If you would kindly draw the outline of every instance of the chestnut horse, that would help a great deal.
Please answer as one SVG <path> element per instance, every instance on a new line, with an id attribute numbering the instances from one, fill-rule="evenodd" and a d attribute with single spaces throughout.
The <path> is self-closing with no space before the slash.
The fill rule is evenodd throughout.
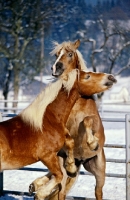
<path id="1" fill-rule="evenodd" d="M 96 182 L 95 191 L 95 195 L 97 200 L 102 200 L 103 193 L 102 190 L 105 180 L 105 172 L 106 162 L 103 148 L 105 140 L 104 130 L 101 119 L 99 115 L 95 100 L 92 96 L 83 96 L 77 100 L 70 114 L 69 118 L 67 122 L 67 127 L 69 131 L 75 142 L 74 149 L 74 156 L 79 169 L 80 165 L 83 164 L 84 168 L 95 176 Z M 52 53 L 56 55 L 57 58 L 55 63 L 53 66 L 53 75 L 57 77 L 61 75 L 62 76 L 74 69 L 73 60 L 74 56 L 77 64 L 76 68 L 80 70 L 86 69 L 85 63 L 81 54 L 78 50 L 74 50 L 73 46 L 76 42 L 77 48 L 80 44 L 80 41 L 78 39 L 75 43 L 69 42 L 64 42 L 61 44 L 55 43 L 55 47 Z M 64 193 L 60 196 L 64 196 L 63 200 L 66 194 L 72 186 L 76 178 L 68 178 L 66 185 L 66 190 L 62 192 Z M 47 199 L 52 200 L 57 200 L 58 198 L 57 192 L 54 193 Z M 113 82 L 117 82 L 111 74 L 109 77 Z M 95 151 L 91 151 L 95 147 L 98 142 L 98 147 Z M 91 79 L 91 76 L 87 76 L 88 80 Z M 96 85 L 96 81 L 93 86 L 94 88 Z M 88 137 L 91 138 L 88 143 Z M 77 58 L 78 56 L 78 60 L 76 60 Z M 112 83 L 107 83 L 110 84 Z M 66 177 L 66 172 L 65 174 Z"/>
<path id="2" fill-rule="evenodd" d="M 87 170 L 87 163 L 91 164 L 92 163 L 91 170 L 95 176 L 97 181 L 96 186 L 96 191 L 97 199 L 102 199 L 97 197 L 98 196 L 102 187 L 104 183 L 105 171 L 105 158 L 103 150 L 104 140 L 105 140 L 103 126 L 97 110 L 95 102 L 91 96 L 91 92 L 86 95 L 83 92 L 83 88 L 80 84 L 77 89 L 80 91 L 81 97 L 77 99 L 76 103 L 73 108 L 70 114 L 69 118 L 67 122 L 67 127 L 75 141 L 74 148 L 74 158 L 78 159 L 78 163 L 82 163 Z M 62 44 L 57 44 L 53 52 L 56 53 L 57 60 L 53 66 L 54 72 L 53 70 L 53 75 L 63 77 L 67 79 L 67 74 L 71 72 L 74 68 L 79 70 L 79 77 L 82 84 L 86 82 L 86 87 L 90 87 L 88 91 L 94 90 L 96 92 L 97 88 L 100 84 L 100 91 L 104 91 L 110 88 L 116 80 L 112 75 L 108 74 L 99 73 L 87 72 L 84 80 L 81 80 L 81 76 L 83 72 L 81 69 L 86 69 L 85 63 L 80 52 L 77 49 L 79 45 L 79 40 L 74 43 L 69 42 L 65 42 Z M 62 168 L 62 172 L 64 173 L 64 177 L 62 181 L 62 189 L 58 196 L 57 192 L 52 194 L 46 199 L 61 199 L 59 200 L 65 199 L 66 191 L 64 191 L 65 187 L 66 179 L 66 172 L 64 169 L 63 164 L 64 164 L 62 159 L 58 159 Z M 51 177 L 51 172 L 45 176 L 37 179 L 32 183 L 38 194 L 43 189 L 45 184 L 49 181 Z M 72 179 L 68 178 L 69 179 L 69 183 L 73 183 L 74 178 Z M 29 188 L 29 191 L 31 192 L 35 191 Z M 88 158 L 93 158 L 88 161 L 87 160 Z M 62 157 L 61 153 L 58 154 Z M 105 81 L 106 77 L 108 79 Z M 101 166 L 99 165 L 101 161 Z M 87 131 L 87 135 L 85 134 Z M 102 181 L 100 180 L 102 177 Z M 100 185 L 100 181 L 102 182 Z"/>

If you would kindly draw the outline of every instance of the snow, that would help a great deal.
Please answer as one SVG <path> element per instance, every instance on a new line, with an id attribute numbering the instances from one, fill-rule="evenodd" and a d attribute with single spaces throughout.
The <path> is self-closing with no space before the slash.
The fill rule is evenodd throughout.
<path id="1" fill-rule="evenodd" d="M 53 82 L 51 81 L 55 78 L 49 75 L 44 76 L 46 75 L 43 76 L 41 77 L 37 76 L 36 75 L 34 79 L 40 81 L 41 81 L 46 84 L 51 83 L 49 82 Z"/>

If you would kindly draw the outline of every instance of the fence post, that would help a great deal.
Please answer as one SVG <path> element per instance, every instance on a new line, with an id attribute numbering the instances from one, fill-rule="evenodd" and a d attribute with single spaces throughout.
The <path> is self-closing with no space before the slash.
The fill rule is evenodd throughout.
<path id="1" fill-rule="evenodd" d="M 0 172 L 0 196 L 2 196 L 3 192 L 3 172 Z M 2 118 L 2 114 L 0 112 L 0 122 L 3 121 Z"/>
<path id="2" fill-rule="evenodd" d="M 0 122 L 3 121 L 1 111 L 0 113 Z"/>
<path id="3" fill-rule="evenodd" d="M 126 117 L 126 129 L 125 127 L 126 132 L 125 130 L 126 136 L 125 136 L 126 138 L 126 200 L 130 200 L 130 115 L 127 114 Z"/>

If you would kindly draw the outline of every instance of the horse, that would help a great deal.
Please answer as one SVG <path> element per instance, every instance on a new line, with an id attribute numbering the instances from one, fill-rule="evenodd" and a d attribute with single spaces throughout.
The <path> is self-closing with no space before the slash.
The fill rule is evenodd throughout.
<path id="1" fill-rule="evenodd" d="M 79 83 L 78 89 L 80 92 L 80 96 L 77 100 L 72 109 L 66 124 L 71 136 L 75 140 L 74 147 L 74 156 L 80 164 L 82 163 L 87 170 L 87 159 L 89 159 L 89 164 L 92 163 L 93 167 L 89 166 L 95 175 L 97 180 L 96 193 L 97 196 L 100 195 L 100 188 L 103 183 L 104 185 L 105 169 L 105 158 L 103 148 L 105 138 L 104 136 L 104 132 L 100 117 L 97 110 L 95 102 L 92 98 L 92 94 L 91 90 L 94 90 L 93 94 L 97 92 L 97 89 L 100 85 L 100 93 L 112 87 L 113 83 L 117 80 L 110 74 L 86 72 L 85 80 L 81 79 L 83 71 L 81 69 L 85 70 L 86 66 L 81 53 L 77 49 L 79 45 L 79 40 L 74 43 L 69 42 L 65 42 L 60 45 L 56 43 L 56 47 L 53 51 L 56 55 L 57 59 L 53 67 L 54 68 L 53 75 L 57 77 L 64 77 L 66 80 L 68 74 L 75 69 L 78 73 L 78 80 L 81 80 L 80 84 L 81 83 L 87 82 L 86 87 L 90 88 L 89 89 L 87 94 L 83 93 L 83 88 Z M 59 162 L 61 166 L 64 176 L 62 180 L 62 188 L 58 195 L 57 191 L 51 194 L 47 199 L 61 199 L 59 200 L 65 199 L 66 194 L 66 190 L 65 186 L 66 182 L 66 171 L 63 166 L 64 166 L 64 161 L 59 157 L 62 156 L 66 159 L 65 153 L 63 156 L 60 152 L 58 154 L 59 158 Z M 43 189 L 45 185 L 47 185 L 52 175 L 49 172 L 46 176 L 38 178 L 32 182 L 37 193 Z M 103 176 L 102 180 L 103 180 L 101 184 L 99 183 L 100 181 L 98 177 L 102 177 Z M 68 178 L 69 182 L 73 182 L 74 178 Z M 99 166 L 99 169 L 95 169 L 93 165 Z M 65 146 L 63 149 L 67 152 Z M 30 191 L 30 187 L 29 190 L 31 193 L 35 190 Z M 100 160 L 102 164 L 100 167 Z M 87 137 L 85 136 L 87 131 Z M 82 131 L 82 137 L 81 134 L 81 129 Z M 86 138 L 85 140 L 84 135 Z M 79 170 L 79 163 L 78 168 Z M 107 81 L 104 80 L 107 79 Z"/>

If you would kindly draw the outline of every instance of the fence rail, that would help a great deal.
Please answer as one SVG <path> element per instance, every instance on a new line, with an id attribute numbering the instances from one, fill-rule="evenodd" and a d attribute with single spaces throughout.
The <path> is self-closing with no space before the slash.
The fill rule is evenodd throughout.
<path id="1" fill-rule="evenodd" d="M 122 106 L 122 105 L 126 107 L 126 106 L 130 106 L 130 101 L 125 102 L 121 100 L 104 100 L 100 102 L 99 105 L 99 110 L 102 114 L 106 112 L 114 112 L 121 113 L 119 112 L 130 114 L 130 111 L 126 110 L 128 111 L 112 110 L 110 107 L 109 110 L 107 109 L 106 108 L 105 106 L 112 106 L 110 105 Z M 18 105 L 22 104 L 26 104 L 26 105 L 30 103 L 32 101 L 31 99 L 25 100 L 8 100 L 0 99 L 0 112 L 7 111 L 9 111 L 18 112 L 24 108 L 20 107 L 22 106 L 12 107 L 12 103 L 17 103 Z M 6 102 L 8 105 L 6 108 L 4 105 Z"/>
<path id="2" fill-rule="evenodd" d="M 126 115 L 125 119 L 117 118 L 102 118 L 103 121 L 110 122 L 125 122 L 125 133 L 126 143 L 125 145 L 113 144 L 105 144 L 104 147 L 109 148 L 125 148 L 126 150 L 126 159 L 115 159 L 109 158 L 111 159 L 106 159 L 107 162 L 124 163 L 126 163 L 126 174 L 122 174 L 106 173 L 106 177 L 127 178 L 126 179 L 126 200 L 130 200 L 130 115 Z M 1 195 L 6 193 L 10 194 L 19 194 L 30 195 L 26 192 L 21 192 L 15 191 L 3 190 L 3 174 L 1 171 L 0 176 L 0 193 Z M 33 168 L 28 167 L 24 167 L 19 169 L 19 170 L 34 171 L 40 171 L 45 172 L 49 171 L 47 169 Z M 2 117 L 11 117 L 15 116 L 15 114 L 3 114 L 3 116 L 2 116 L 0 112 L 0 121 L 2 121 Z M 80 174 L 83 175 L 92 175 L 92 174 L 86 171 L 80 171 Z M 74 199 L 79 199 L 85 200 L 85 198 L 79 197 L 74 197 Z M 87 200 L 95 200 L 92 198 L 87 198 Z M 109 199 L 105 199 L 103 200 L 107 200 Z"/>

